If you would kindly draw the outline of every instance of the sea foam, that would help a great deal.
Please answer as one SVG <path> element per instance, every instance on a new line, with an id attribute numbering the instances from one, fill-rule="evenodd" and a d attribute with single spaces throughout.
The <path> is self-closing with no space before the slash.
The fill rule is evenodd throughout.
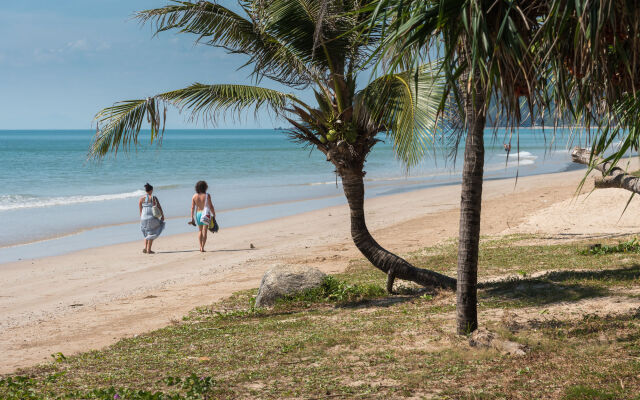
<path id="1" fill-rule="evenodd" d="M 526 151 L 520 151 L 522 152 L 508 154 L 509 161 L 510 160 L 515 159 L 516 161 L 519 157 L 520 160 L 525 159 L 534 160 L 538 158 L 538 156 Z M 502 153 L 501 156 L 506 158 L 507 156 L 506 151 L 503 155 Z"/>
<path id="2" fill-rule="evenodd" d="M 0 211 L 4 211 L 21 209 L 36 208 L 76 204 L 97 202 L 130 198 L 143 195 L 145 192 L 141 190 L 131 192 L 99 195 L 81 196 L 40 197 L 29 195 L 14 194 L 10 195 L 0 195 Z"/>

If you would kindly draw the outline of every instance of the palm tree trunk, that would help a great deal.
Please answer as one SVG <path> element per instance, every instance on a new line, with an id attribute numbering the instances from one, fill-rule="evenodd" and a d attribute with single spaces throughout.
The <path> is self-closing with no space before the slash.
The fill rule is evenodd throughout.
<path id="1" fill-rule="evenodd" d="M 343 169 L 340 171 L 344 192 L 350 208 L 351 232 L 354 243 L 363 255 L 376 267 L 388 275 L 387 290 L 392 293 L 393 281 L 397 278 L 412 281 L 424 286 L 451 289 L 455 288 L 456 280 L 447 276 L 428 270 L 414 267 L 410 263 L 380 246 L 370 234 L 366 225 L 364 209 L 364 195 L 363 170 Z"/>
<path id="2" fill-rule="evenodd" d="M 466 93 L 465 110 L 468 130 L 466 139 L 462 177 L 457 276 L 457 333 L 462 334 L 468 334 L 477 329 L 477 270 L 479 247 L 484 157 L 484 146 L 483 137 L 486 120 L 484 86 L 477 80 L 474 94 Z"/>
<path id="3" fill-rule="evenodd" d="M 575 147 L 572 152 L 572 160 L 577 163 L 587 165 L 592 165 L 594 169 L 599 171 L 603 174 L 601 179 L 596 179 L 594 183 L 596 188 L 620 188 L 625 189 L 633 193 L 640 194 L 640 177 L 629 174 L 621 168 L 614 165 L 612 161 L 605 162 L 601 157 L 592 155 L 590 150 Z"/>

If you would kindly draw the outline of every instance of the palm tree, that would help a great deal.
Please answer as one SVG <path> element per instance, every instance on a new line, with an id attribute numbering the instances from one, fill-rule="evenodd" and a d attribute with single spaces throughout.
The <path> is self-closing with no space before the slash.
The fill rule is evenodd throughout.
<path id="1" fill-rule="evenodd" d="M 522 119 L 521 107 L 527 105 L 531 119 L 550 107 L 546 92 L 546 82 L 536 68 L 535 58 L 536 50 L 531 44 L 542 23 L 540 18 L 546 10 L 546 2 L 533 0 L 383 0 L 364 7 L 365 12 L 372 12 L 371 25 L 389 24 L 389 35 L 381 45 L 381 51 L 392 56 L 400 64 L 406 64 L 407 58 L 419 61 L 425 54 L 437 53 L 446 82 L 443 98 L 437 111 L 445 117 L 456 116 L 461 119 L 460 128 L 451 133 L 457 136 L 456 145 L 466 133 L 462 178 L 458 259 L 457 300 L 457 330 L 461 335 L 477 329 L 477 269 L 479 246 L 484 159 L 484 133 L 489 105 L 495 104 L 501 119 L 507 121 L 507 128 L 513 129 L 519 126 Z"/>
<path id="2" fill-rule="evenodd" d="M 209 84 L 195 83 L 185 88 L 158 94 L 145 99 L 124 101 L 102 110 L 96 116 L 99 128 L 90 152 L 95 157 L 101 157 L 112 151 L 135 144 L 145 118 L 150 124 L 152 142 L 162 136 L 167 105 L 190 110 L 193 116 L 215 121 L 218 116 L 229 111 L 239 113 L 251 108 L 266 108 L 285 118 L 292 126 L 288 133 L 292 139 L 323 152 L 340 177 L 350 210 L 352 238 L 356 246 L 373 265 L 389 275 L 387 287 L 391 291 L 394 278 L 410 280 L 426 286 L 446 288 L 455 288 L 455 279 L 425 269 L 415 268 L 405 260 L 381 247 L 370 234 L 366 226 L 364 207 L 364 165 L 368 155 L 383 134 L 389 136 L 399 157 L 411 166 L 420 160 L 435 131 L 437 104 L 442 95 L 442 82 L 430 64 L 417 65 L 409 69 L 379 76 L 362 89 L 356 89 L 357 75 L 380 59 L 372 53 L 381 39 L 381 29 L 375 26 L 364 31 L 357 29 L 370 15 L 355 13 L 362 4 L 357 0 L 240 0 L 239 5 L 245 15 L 240 15 L 214 2 L 202 1 L 197 2 L 177 1 L 164 7 L 140 12 L 136 15 L 140 21 L 152 23 L 156 33 L 171 30 L 195 35 L 198 43 L 226 49 L 230 54 L 240 53 L 250 57 L 245 66 L 252 68 L 251 73 L 257 82 L 266 78 L 295 89 L 312 88 L 318 104 L 311 106 L 293 94 L 257 86 L 230 84 Z"/>

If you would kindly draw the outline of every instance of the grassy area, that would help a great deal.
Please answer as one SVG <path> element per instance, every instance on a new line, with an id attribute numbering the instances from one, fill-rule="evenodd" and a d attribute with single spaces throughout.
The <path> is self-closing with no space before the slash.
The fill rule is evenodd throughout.
<path id="1" fill-rule="evenodd" d="M 125 339 L 102 351 L 93 351 L 70 357 L 57 354 L 53 363 L 29 369 L 0 381 L 0 398 L 17 399 L 66 398 L 133 399 L 278 398 L 360 398 L 513 399 L 640 399 L 640 309 L 627 307 L 623 312 L 605 314 L 597 307 L 589 308 L 587 301 L 637 301 L 640 287 L 640 253 L 623 251 L 592 254 L 586 251 L 594 241 L 555 245 L 533 245 L 535 238 L 518 236 L 482 241 L 480 264 L 481 283 L 479 296 L 482 325 L 505 338 L 526 345 L 527 355 L 519 357 L 504 355 L 495 350 L 470 348 L 467 339 L 454 334 L 455 295 L 448 292 L 432 292 L 401 282 L 396 296 L 384 295 L 385 276 L 362 261 L 353 261 L 345 273 L 330 278 L 322 288 L 286 299 L 269 311 L 253 308 L 255 290 L 240 292 L 221 302 L 193 310 L 180 323 L 133 338 Z M 417 265 L 448 273 L 455 269 L 455 242 L 407 255 Z M 600 240 L 601 244 L 612 247 L 621 240 Z M 513 275 L 507 280 L 486 280 L 499 275 Z M 563 312 L 575 308 L 577 301 L 583 301 L 578 312 Z"/>

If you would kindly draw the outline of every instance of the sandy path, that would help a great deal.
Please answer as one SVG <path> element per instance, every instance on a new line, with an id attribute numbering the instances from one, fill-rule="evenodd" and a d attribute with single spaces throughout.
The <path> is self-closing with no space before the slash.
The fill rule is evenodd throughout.
<path id="1" fill-rule="evenodd" d="M 524 232 L 538 234 L 545 234 L 571 238 L 595 235 L 614 235 L 631 234 L 640 232 L 639 218 L 640 214 L 640 202 L 634 198 L 625 209 L 631 193 L 621 189 L 599 189 L 589 193 L 583 194 L 574 198 L 561 201 L 529 215 L 523 223 L 516 227 L 506 230 L 505 233 L 519 233 Z"/>
<path id="2" fill-rule="evenodd" d="M 242 289 L 257 287 L 264 270 L 276 263 L 296 262 L 310 264 L 328 272 L 337 272 L 346 267 L 348 260 L 361 257 L 350 241 L 347 206 L 338 206 L 252 225 L 226 229 L 214 236 L 208 246 L 211 251 L 204 254 L 197 252 L 195 234 L 161 237 L 155 247 L 156 255 L 142 255 L 140 242 L 96 248 L 66 255 L 1 265 L 2 288 L 0 292 L 0 373 L 6 373 L 50 359 L 51 353 L 60 352 L 66 355 L 107 346 L 120 338 L 130 336 L 167 325 L 173 319 L 179 319 L 195 306 L 207 304 Z M 369 228 L 383 246 L 401 253 L 417 249 L 457 235 L 459 186 L 447 186 L 366 200 Z M 528 230 L 527 224 L 540 224 L 544 220 L 559 224 L 548 229 L 564 229 L 556 214 L 565 214 L 566 203 L 574 197 L 577 183 L 583 175 L 582 170 L 562 173 L 521 178 L 514 188 L 514 179 L 485 182 L 482 235 Z M 604 207 L 612 215 L 617 207 Z"/>

